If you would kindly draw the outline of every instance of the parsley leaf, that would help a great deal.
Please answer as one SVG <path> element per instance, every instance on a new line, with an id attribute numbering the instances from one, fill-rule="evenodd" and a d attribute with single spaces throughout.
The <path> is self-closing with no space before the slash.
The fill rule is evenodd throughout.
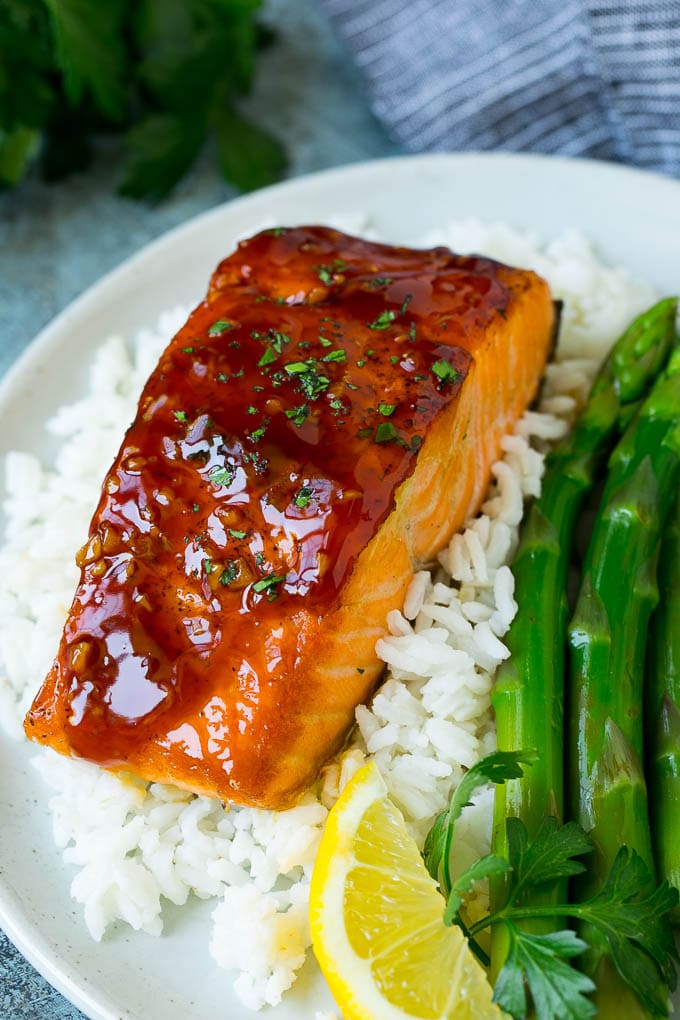
<path id="1" fill-rule="evenodd" d="M 213 337 L 218 336 L 225 332 L 234 328 L 234 324 L 231 320 L 219 319 L 212 323 L 208 330 L 208 336 Z"/>
<path id="2" fill-rule="evenodd" d="M 397 438 L 398 433 L 393 423 L 389 422 L 383 422 L 377 426 L 374 439 L 376 443 L 384 443 L 389 442 Z"/>
<path id="3" fill-rule="evenodd" d="M 277 355 L 275 351 L 271 347 L 267 347 L 261 357 L 257 363 L 258 367 L 263 367 L 276 361 L 277 359 Z"/>
<path id="4" fill-rule="evenodd" d="M 213 112 L 217 131 L 219 161 L 223 176 L 243 191 L 249 191 L 268 185 L 279 179 L 286 167 L 286 159 L 280 143 L 264 129 L 244 118 L 228 107 L 220 108 Z"/>
<path id="5" fill-rule="evenodd" d="M 235 580 L 239 573 L 239 569 L 237 565 L 234 561 L 229 561 L 221 573 L 219 579 L 219 583 L 227 587 L 231 582 Z"/>
<path id="6" fill-rule="evenodd" d="M 674 961 L 678 959 L 668 916 L 678 902 L 678 892 L 664 882 L 648 895 L 640 897 L 640 889 L 649 888 L 651 876 L 639 855 L 623 846 L 616 857 L 605 883 L 596 895 L 580 906 L 578 916 L 600 931 L 606 940 L 611 957 L 621 977 L 634 988 L 642 1002 L 654 1013 L 665 1016 L 666 1004 L 666 985 L 674 988 L 676 979 Z M 664 979 L 661 983 L 659 971 Z"/>
<path id="7" fill-rule="evenodd" d="M 51 16 L 56 47 L 56 58 L 64 76 L 64 90 L 71 105 L 78 106 L 86 91 L 91 94 L 98 108 L 114 120 L 120 120 L 124 112 L 126 97 L 126 76 L 130 56 L 126 51 L 123 26 L 128 4 L 123 0 L 109 0 L 105 3 L 93 3 L 89 0 L 44 0 Z"/>
<path id="8" fill-rule="evenodd" d="M 291 420 L 296 427 L 301 427 L 304 423 L 309 415 L 310 411 L 307 404 L 303 404 L 289 409 L 288 408 L 285 412 L 286 417 Z"/>
<path id="9" fill-rule="evenodd" d="M 512 869 L 508 861 L 501 857 L 493 854 L 487 854 L 475 862 L 468 868 L 453 882 L 444 913 L 444 922 L 447 926 L 457 922 L 460 909 L 463 904 L 463 896 L 472 891 L 473 886 L 478 882 L 494 876 L 505 874 Z"/>
<path id="10" fill-rule="evenodd" d="M 489 782 L 502 783 L 522 775 L 523 766 L 536 760 L 531 752 L 495 752 L 472 767 L 454 792 L 449 808 L 438 816 L 425 842 L 423 854 L 428 871 L 438 881 L 446 899 L 443 923 L 459 925 L 469 940 L 471 949 L 483 960 L 485 956 L 475 938 L 484 929 L 503 926 L 509 951 L 495 983 L 494 1001 L 516 1020 L 525 1020 L 530 1009 L 529 994 L 537 1020 L 579 1020 L 595 1016 L 594 1004 L 586 997 L 595 988 L 589 978 L 570 966 L 568 960 L 590 949 L 608 953 L 621 978 L 632 988 L 646 1011 L 653 1015 L 666 1016 L 668 989 L 675 987 L 675 962 L 678 958 L 669 918 L 680 897 L 666 882 L 650 892 L 651 878 L 640 856 L 622 846 L 600 891 L 589 900 L 578 903 L 554 903 L 530 896 L 586 870 L 579 858 L 593 850 L 589 837 L 574 821 L 560 826 L 556 818 L 546 817 L 532 840 L 520 818 L 506 817 L 508 859 L 492 853 L 482 856 L 453 881 L 449 865 L 454 826 L 475 790 Z M 464 897 L 478 881 L 505 874 L 504 902 L 490 914 L 468 927 L 461 916 Z M 579 924 L 579 934 L 567 929 L 544 935 L 532 933 L 521 921 L 548 918 L 570 918 Z"/>
<path id="11" fill-rule="evenodd" d="M 0 181 L 12 185 L 22 179 L 34 159 L 40 159 L 43 176 L 49 180 L 86 167 L 90 159 L 94 135 L 124 130 L 128 158 L 121 189 L 127 196 L 160 199 L 175 185 L 191 165 L 209 136 L 216 138 L 217 157 L 224 177 L 244 191 L 276 180 L 286 166 L 282 144 L 236 110 L 239 99 L 251 92 L 258 50 L 272 35 L 255 21 L 263 0 L 139 0 L 135 4 L 124 0 L 10 0 L 0 10 Z"/>
<path id="12" fill-rule="evenodd" d="M 448 873 L 448 856 L 453 836 L 453 826 L 462 813 L 463 809 L 470 804 L 472 795 L 490 782 L 502 784 L 511 779 L 519 778 L 525 773 L 521 765 L 532 763 L 535 759 L 533 753 L 524 751 L 514 752 L 496 751 L 482 759 L 469 769 L 454 792 L 449 808 L 438 816 L 426 839 L 423 854 L 427 870 L 436 881 L 441 881 L 440 871 L 444 872 L 444 879 Z M 446 896 L 450 893 L 452 885 L 449 879 L 443 890 Z"/>
<path id="13" fill-rule="evenodd" d="M 432 366 L 432 371 L 439 380 L 443 383 L 453 383 L 457 381 L 459 377 L 459 372 L 447 361 L 442 359 L 435 362 Z"/>
<path id="14" fill-rule="evenodd" d="M 308 486 L 302 486 L 295 496 L 293 501 L 295 506 L 302 509 L 307 507 L 314 492 L 313 488 Z"/>
<path id="15" fill-rule="evenodd" d="M 253 584 L 253 589 L 256 593 L 273 592 L 279 584 L 285 581 L 285 576 L 270 575 L 269 577 L 263 578 Z"/>
<path id="16" fill-rule="evenodd" d="M 129 156 L 125 174 L 119 190 L 123 195 L 133 198 L 146 198 L 160 200 L 177 184 L 193 163 L 202 144 L 204 128 L 200 116 L 182 118 L 166 112 L 150 115 L 136 124 L 128 131 L 126 139 Z"/>
<path id="17" fill-rule="evenodd" d="M 236 468 L 230 464 L 226 464 L 223 466 L 215 465 L 209 473 L 210 481 L 219 486 L 229 486 L 232 482 L 236 474 Z"/>
<path id="18" fill-rule="evenodd" d="M 390 326 L 397 317 L 397 312 L 393 310 L 385 310 L 371 323 L 368 324 L 368 328 L 375 330 L 383 330 L 389 328 Z"/>
<path id="19" fill-rule="evenodd" d="M 515 875 L 509 896 L 516 900 L 526 888 L 539 886 L 556 882 L 560 879 L 582 873 L 585 869 L 584 864 L 572 858 L 591 852 L 591 842 L 580 827 L 574 821 L 561 826 L 555 817 L 546 817 L 534 839 L 529 844 L 526 827 L 519 819 L 510 817 L 506 821 L 508 844 L 508 859 Z"/>
<path id="20" fill-rule="evenodd" d="M 528 984 L 534 1004 L 537 1020 L 552 1020 L 558 1016 L 561 1020 L 585 1020 L 596 1015 L 595 1006 L 584 996 L 594 990 L 594 984 L 590 979 L 573 968 L 565 961 L 583 952 L 588 946 L 572 932 L 567 930 L 546 935 L 532 935 L 522 931 L 512 922 L 507 927 L 510 944 L 507 960 L 500 972 L 495 986 L 494 1000 L 500 1007 L 518 1020 L 527 1018 L 527 999 L 524 981 Z"/>

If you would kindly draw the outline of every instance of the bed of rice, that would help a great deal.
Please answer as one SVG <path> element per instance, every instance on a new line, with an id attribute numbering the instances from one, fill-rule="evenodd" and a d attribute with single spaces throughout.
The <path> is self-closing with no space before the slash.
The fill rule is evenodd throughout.
<path id="1" fill-rule="evenodd" d="M 601 357 L 629 319 L 654 298 L 650 287 L 631 280 L 625 271 L 602 266 L 585 238 L 571 233 L 545 247 L 533 236 L 468 220 L 424 237 L 421 244 L 446 244 L 458 251 L 477 251 L 542 273 L 565 304 L 559 350 L 548 370 L 539 410 L 528 412 L 505 441 L 483 509 L 439 556 L 439 563 L 415 576 L 402 611 L 392 611 L 376 651 L 387 665 L 386 678 L 370 705 L 357 708 L 357 731 L 350 749 L 326 769 L 317 786 L 293 809 L 280 813 L 244 808 L 226 811 L 218 801 L 192 796 L 172 787 L 118 778 L 89 764 L 36 750 L 35 763 L 51 790 L 55 841 L 69 867 L 72 897 L 82 906 L 86 925 L 96 940 L 123 923 L 154 936 L 163 930 L 163 900 L 182 905 L 192 895 L 216 901 L 206 944 L 218 965 L 231 972 L 236 993 L 250 1009 L 277 1004 L 293 982 L 310 948 L 307 907 L 310 874 L 326 814 L 346 781 L 368 756 L 375 758 L 415 837 L 421 842 L 435 814 L 444 807 L 465 769 L 494 747 L 495 738 L 489 698 L 495 669 L 508 653 L 502 641 L 516 610 L 510 567 L 525 498 L 539 493 L 545 448 L 565 432 Z M 103 342 L 92 362 L 89 393 L 77 403 L 64 406 L 46 426 L 62 443 L 58 459 L 47 467 L 20 451 L 6 456 L 6 531 L 0 551 L 0 719 L 10 735 L 22 740 L 21 717 L 50 665 L 78 576 L 73 554 L 84 540 L 103 474 L 134 414 L 137 396 L 163 347 L 187 314 L 178 308 L 132 339 L 113 337 Z M 466 812 L 457 847 L 457 864 L 462 867 L 489 844 L 491 790 Z M 35 550 L 55 550 L 48 562 Z"/>

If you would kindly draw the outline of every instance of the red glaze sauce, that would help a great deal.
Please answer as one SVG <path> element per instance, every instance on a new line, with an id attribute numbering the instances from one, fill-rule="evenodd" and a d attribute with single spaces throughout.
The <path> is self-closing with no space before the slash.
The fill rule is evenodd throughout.
<path id="1" fill-rule="evenodd" d="M 107 477 L 87 545 L 78 558 L 83 573 L 55 667 L 68 702 L 66 733 L 69 746 L 82 756 L 109 765 L 124 763 L 141 739 L 179 745 L 188 758 L 218 757 L 229 774 L 238 739 L 267 740 L 266 732 L 250 727 L 262 682 L 290 683 L 298 651 L 288 626 L 301 606 L 319 620 L 336 605 L 357 557 L 392 510 L 397 487 L 411 473 L 428 425 L 461 385 L 471 361 L 464 344 L 467 331 L 483 329 L 507 304 L 509 296 L 492 261 L 454 256 L 447 249 L 423 252 L 371 244 L 322 227 L 261 232 L 217 268 L 208 296 L 164 352 L 141 397 L 138 414 Z M 197 713 L 206 722 L 203 735 L 184 721 Z M 39 728 L 42 708 L 39 698 L 27 722 Z M 215 696 L 216 675 L 224 676 L 225 697 Z"/>

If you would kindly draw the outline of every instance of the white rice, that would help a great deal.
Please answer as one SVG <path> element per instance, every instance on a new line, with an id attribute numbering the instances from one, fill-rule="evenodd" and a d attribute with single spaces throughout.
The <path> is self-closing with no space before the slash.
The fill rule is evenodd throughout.
<path id="1" fill-rule="evenodd" d="M 82 906 L 86 925 L 95 940 L 122 923 L 155 936 L 163 931 L 163 900 L 182 906 L 192 894 L 216 902 L 206 943 L 218 965 L 232 972 L 236 993 L 250 1009 L 277 1004 L 293 982 L 310 949 L 307 910 L 310 874 L 327 812 L 348 779 L 369 756 L 375 758 L 415 837 L 420 841 L 468 767 L 495 746 L 490 694 L 495 669 L 509 655 L 503 640 L 516 610 L 511 568 L 525 498 L 539 494 L 546 445 L 560 437 L 584 397 L 595 368 L 624 325 L 655 297 L 649 287 L 631 280 L 626 271 L 602 266 L 586 239 L 572 232 L 542 247 L 538 239 L 503 226 L 470 221 L 454 224 L 422 239 L 422 244 L 446 244 L 459 251 L 477 251 L 540 271 L 565 303 L 560 348 L 548 371 L 540 410 L 527 413 L 503 443 L 504 458 L 493 467 L 494 479 L 480 513 L 440 554 L 435 569 L 416 574 L 401 611 L 389 613 L 387 634 L 376 646 L 387 666 L 386 679 L 370 705 L 357 708 L 357 734 L 351 748 L 325 770 L 322 780 L 294 809 L 278 813 L 243 807 L 226 812 L 219 803 L 169 787 L 113 776 L 92 765 L 40 750 L 34 761 L 50 788 L 55 841 L 72 870 L 71 895 Z M 52 659 L 77 580 L 73 555 L 84 539 L 101 484 L 101 464 L 111 461 L 134 411 L 138 393 L 165 343 L 183 321 L 185 309 L 164 314 L 155 328 L 128 341 L 115 337 L 104 342 L 93 360 L 89 394 L 77 403 L 63 407 L 46 427 L 63 441 L 60 453 L 49 469 L 27 454 L 10 452 L 5 461 L 8 494 L 4 508 L 7 524 L 0 559 L 0 717 L 9 733 L 22 740 L 21 720 Z M 457 865 L 462 868 L 489 843 L 492 791 L 485 791 L 465 814 L 459 832 Z M 48 562 L 36 550 L 55 550 Z"/>

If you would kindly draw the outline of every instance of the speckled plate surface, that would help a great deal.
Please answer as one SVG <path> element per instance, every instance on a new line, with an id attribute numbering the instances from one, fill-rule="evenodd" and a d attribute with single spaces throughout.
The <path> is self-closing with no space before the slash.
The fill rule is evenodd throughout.
<path id="1" fill-rule="evenodd" d="M 449 219 L 476 216 L 534 230 L 545 240 L 575 226 L 591 237 L 605 261 L 623 265 L 667 294 L 680 288 L 680 182 L 606 164 L 526 156 L 490 155 L 403 157 L 353 166 L 295 180 L 214 209 L 156 241 L 89 290 L 44 330 L 0 385 L 0 454 L 18 448 L 50 457 L 41 426 L 58 406 L 77 397 L 83 387 L 92 339 L 116 332 L 127 334 L 156 319 L 160 309 L 201 299 L 211 270 L 239 238 L 265 225 L 322 222 L 363 212 L 387 240 L 407 243 Z M 93 1020 L 244 1020 L 252 1015 L 234 997 L 229 976 L 217 970 L 208 954 L 210 904 L 194 903 L 187 908 L 166 910 L 166 932 L 159 940 L 121 928 L 98 945 L 87 936 L 79 907 L 68 898 L 72 870 L 63 865 L 51 840 L 46 791 L 30 764 L 32 748 L 0 737 L 0 925 L 40 972 Z M 332 1008 L 331 999 L 312 963 L 308 963 L 292 993 L 269 1015 L 274 1020 L 312 1020 L 316 1009 Z"/>

